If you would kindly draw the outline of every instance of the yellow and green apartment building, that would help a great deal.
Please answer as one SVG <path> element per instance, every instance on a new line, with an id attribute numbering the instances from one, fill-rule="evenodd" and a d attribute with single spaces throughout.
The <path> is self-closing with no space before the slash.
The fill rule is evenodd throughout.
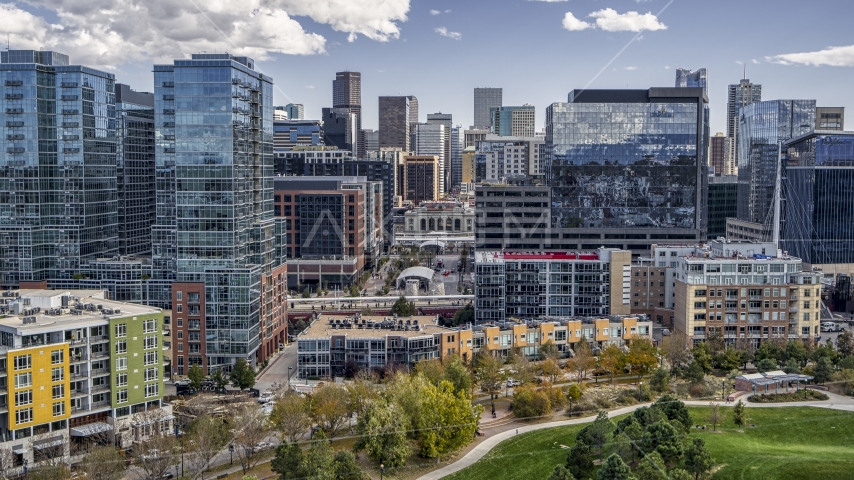
<path id="1" fill-rule="evenodd" d="M 0 296 L 0 447 L 12 451 L 15 465 L 22 468 L 25 460 L 32 467 L 41 461 L 59 457 L 75 459 L 80 446 L 92 441 L 111 440 L 125 448 L 151 434 L 153 428 L 171 432 L 171 407 L 163 403 L 163 312 L 156 308 L 107 300 L 104 290 L 21 290 Z"/>

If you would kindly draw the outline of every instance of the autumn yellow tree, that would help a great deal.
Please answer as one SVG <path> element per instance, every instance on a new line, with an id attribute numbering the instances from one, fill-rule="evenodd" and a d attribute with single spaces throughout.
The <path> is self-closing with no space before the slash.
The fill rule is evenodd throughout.
<path id="1" fill-rule="evenodd" d="M 577 343 L 573 351 L 573 355 L 567 363 L 567 369 L 576 375 L 577 383 L 581 383 L 586 376 L 588 372 L 595 368 L 596 360 L 593 355 L 592 350 L 588 342 L 584 338 L 581 341 Z"/>
<path id="2" fill-rule="evenodd" d="M 625 365 L 626 355 L 616 344 L 610 344 L 600 353 L 599 362 L 601 368 L 608 372 L 610 380 L 613 383 L 614 374 L 622 371 Z"/>

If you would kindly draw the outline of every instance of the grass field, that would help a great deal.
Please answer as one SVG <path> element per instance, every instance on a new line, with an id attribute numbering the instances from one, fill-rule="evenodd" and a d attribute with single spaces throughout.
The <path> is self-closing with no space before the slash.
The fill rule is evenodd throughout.
<path id="1" fill-rule="evenodd" d="M 854 413 L 810 407 L 793 407 L 789 408 L 747 408 L 749 426 L 739 433 L 731 421 L 731 408 L 723 408 L 727 415 L 719 432 L 692 430 L 691 436 L 704 438 L 717 466 L 713 479 L 854 479 Z M 575 434 L 582 426 L 568 426 L 542 430 L 520 435 L 501 443 L 478 462 L 448 478 L 455 480 L 546 479 L 556 465 L 564 463 L 568 451 L 560 448 L 560 444 L 572 445 Z M 703 423 L 709 409 L 697 407 L 688 407 L 695 423 Z"/>

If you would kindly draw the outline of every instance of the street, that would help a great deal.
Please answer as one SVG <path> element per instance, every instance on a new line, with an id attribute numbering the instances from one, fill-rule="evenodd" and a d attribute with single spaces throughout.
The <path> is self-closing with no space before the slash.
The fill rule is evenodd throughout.
<path id="1" fill-rule="evenodd" d="M 282 353 L 274 358 L 271 365 L 260 376 L 256 378 L 255 388 L 262 392 L 266 390 L 271 389 L 274 384 L 286 384 L 288 380 L 288 367 L 292 368 L 291 373 L 292 381 L 296 379 L 297 357 L 297 344 L 294 342 L 287 345 Z"/>

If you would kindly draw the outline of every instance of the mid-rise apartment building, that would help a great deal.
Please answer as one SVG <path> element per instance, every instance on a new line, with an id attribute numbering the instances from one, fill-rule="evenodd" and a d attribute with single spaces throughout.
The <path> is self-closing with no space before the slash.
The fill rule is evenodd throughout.
<path id="1" fill-rule="evenodd" d="M 475 254 L 475 323 L 496 322 L 517 319 L 521 321 L 630 314 L 631 251 L 600 248 L 591 252 L 509 252 L 478 250 Z"/>
<path id="2" fill-rule="evenodd" d="M 275 120 L 273 123 L 273 146 L 275 150 L 281 150 L 290 149 L 297 146 L 312 146 L 323 145 L 323 122 L 319 120 L 298 120 L 290 119 L 288 120 Z"/>
<path id="3" fill-rule="evenodd" d="M 777 250 L 772 243 L 741 243 L 722 241 L 713 241 L 688 255 L 677 257 L 674 271 L 675 315 L 675 329 L 697 342 L 718 334 L 728 344 L 749 343 L 755 345 L 771 339 L 812 339 L 820 336 L 821 284 L 821 273 L 803 272 L 801 259 Z"/>
<path id="4" fill-rule="evenodd" d="M 487 135 L 484 140 L 477 143 L 477 152 L 476 159 L 478 174 L 477 181 L 484 181 L 492 183 L 500 182 L 509 177 L 526 177 L 543 181 L 544 166 L 541 160 L 541 156 L 544 146 L 544 138 Z"/>
<path id="5" fill-rule="evenodd" d="M 443 196 L 442 189 L 443 183 L 441 179 L 443 171 L 442 164 L 438 156 L 432 155 L 426 156 L 419 155 L 415 156 L 405 156 L 402 168 L 402 175 L 398 173 L 398 179 L 403 179 L 403 200 L 417 205 L 423 202 L 440 200 Z"/>
<path id="6" fill-rule="evenodd" d="M 500 136 L 535 137 L 535 106 L 528 104 L 520 106 L 499 106 L 490 108 L 491 123 L 490 128 L 491 133 Z"/>
<path id="7" fill-rule="evenodd" d="M 561 248 L 559 241 L 560 235 L 551 232 L 551 191 L 549 187 L 528 185 L 516 186 L 502 185 L 479 185 L 475 187 L 476 245 L 477 249 L 504 250 L 537 250 L 545 248 Z M 574 241 L 568 249 L 579 248 Z M 595 249 L 602 245 L 597 245 L 590 247 L 581 247 L 585 249 Z M 553 240 L 551 235 L 557 235 Z"/>

